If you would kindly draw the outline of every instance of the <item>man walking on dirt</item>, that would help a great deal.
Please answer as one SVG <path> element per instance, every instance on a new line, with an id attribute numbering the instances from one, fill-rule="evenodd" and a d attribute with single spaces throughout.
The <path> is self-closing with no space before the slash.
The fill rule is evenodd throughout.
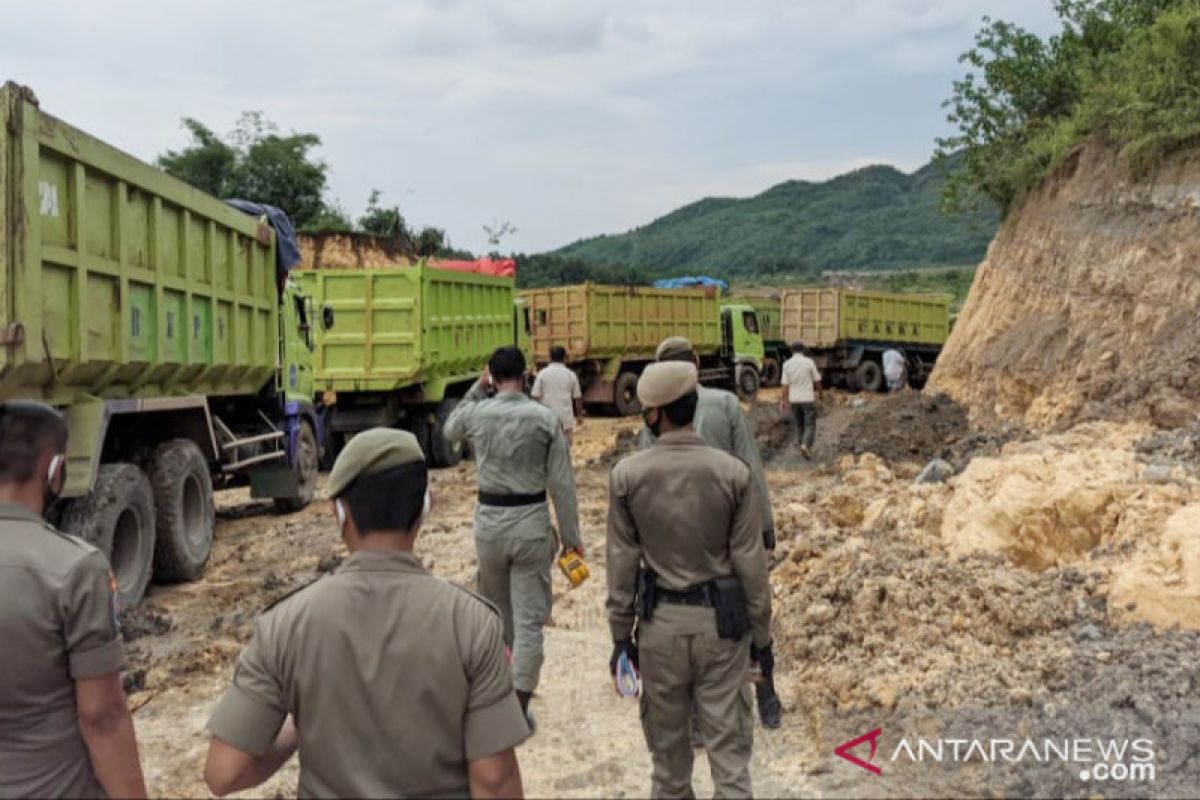
<path id="1" fill-rule="evenodd" d="M 568 447 L 559 415 L 523 394 L 526 365 L 522 352 L 514 347 L 503 347 L 494 352 L 481 379 L 471 388 L 447 420 L 443 434 L 452 441 L 469 440 L 475 457 L 478 492 L 474 532 L 479 569 L 478 588 L 481 594 L 500 608 L 505 626 L 505 638 L 512 648 L 515 689 L 525 713 L 538 683 L 543 659 L 543 627 L 550 615 L 552 600 L 550 569 L 557 552 L 547 497 L 552 498 L 564 553 L 570 549 L 582 556 L 575 486 Z"/>
<path id="2" fill-rule="evenodd" d="M 281 600 L 257 620 L 251 641 L 239 657 L 232 684 L 218 704 L 207 727 L 212 734 L 205 773 L 207 785 L 217 796 L 252 788 L 265 781 L 299 750 L 299 797 L 522 797 L 523 789 L 514 747 L 530 735 L 514 693 L 497 610 L 481 598 L 427 573 L 412 548 L 431 507 L 425 460 L 413 434 L 392 429 L 373 429 L 356 435 L 339 455 L 327 481 L 334 513 L 350 556 L 336 572 Z"/>
<path id="3" fill-rule="evenodd" d="M 789 407 L 796 421 L 797 429 L 797 438 L 802 454 L 807 458 L 811 458 L 811 450 L 815 442 L 817 410 L 816 403 L 821 391 L 821 375 L 813 361 L 806 355 L 806 349 L 802 343 L 797 342 L 792 345 L 793 355 L 784 365 L 782 371 L 782 388 L 780 402 L 780 411 L 788 414 Z"/>
<path id="4" fill-rule="evenodd" d="M 540 402 L 559 416 L 568 445 L 573 445 L 573 434 L 577 426 L 582 423 L 584 412 L 581 388 L 577 375 L 566 364 L 566 349 L 556 345 L 550 349 L 550 364 L 538 371 L 531 392 L 532 398 Z"/>
<path id="5" fill-rule="evenodd" d="M 121 680 L 122 653 L 115 582 L 104 554 L 79 538 L 63 534 L 42 519 L 66 481 L 68 426 L 54 408 L 31 400 L 0 403 L 0 584 L 0 641 L 5 642 L 4 673 L 0 686 L 0 797 L 146 797 L 132 717 L 128 710 Z"/>
<path id="6" fill-rule="evenodd" d="M 698 708 L 717 797 L 750 797 L 752 789 L 749 767 L 753 745 L 753 723 L 747 676 L 753 659 L 766 677 L 772 676 L 774 663 L 770 634 L 771 596 L 761 532 L 761 520 L 750 469 L 742 461 L 705 444 L 693 428 L 698 401 L 698 371 L 692 363 L 666 362 L 649 365 L 638 382 L 638 395 L 646 420 L 658 438 L 654 445 L 623 460 L 613 469 L 610 481 L 607 542 L 608 614 L 614 646 L 609 668 L 615 677 L 622 654 L 641 669 L 642 682 L 642 723 L 653 764 L 651 795 L 655 797 L 692 797 L 693 750 L 688 723 L 693 704 Z"/>
<path id="7" fill-rule="evenodd" d="M 708 445 L 738 458 L 750 468 L 758 505 L 761 511 L 761 525 L 764 548 L 772 552 L 776 545 L 773 514 L 761 456 L 751 428 L 736 396 L 727 391 L 697 385 L 698 402 L 694 422 L 694 430 Z M 775 729 L 781 727 L 782 705 L 771 684 L 765 681 L 756 685 L 756 696 L 760 718 L 765 728 Z M 656 362 L 691 362 L 699 368 L 699 361 L 691 342 L 687 338 L 676 336 L 662 340 L 656 351 Z M 643 449 L 650 447 L 656 439 L 648 425 L 643 425 L 640 444 Z M 697 742 L 702 740 L 697 730 L 696 735 Z"/>
<path id="8" fill-rule="evenodd" d="M 905 378 L 906 367 L 904 354 L 896 348 L 890 348 L 882 354 L 882 366 L 885 379 L 886 379 L 889 393 L 902 391 L 906 383 Z"/>

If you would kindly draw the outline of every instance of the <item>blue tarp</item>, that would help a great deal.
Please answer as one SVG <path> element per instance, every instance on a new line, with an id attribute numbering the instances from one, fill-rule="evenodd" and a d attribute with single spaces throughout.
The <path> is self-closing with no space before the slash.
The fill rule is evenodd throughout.
<path id="1" fill-rule="evenodd" d="M 727 292 L 729 287 L 726 281 L 709 277 L 699 276 L 687 277 L 657 280 L 652 284 L 656 288 L 680 288 L 703 287 L 716 287 L 720 288 L 722 292 Z"/>
<path id="2" fill-rule="evenodd" d="M 276 207 L 237 199 L 228 199 L 226 203 L 243 212 L 256 218 L 265 216 L 276 233 L 277 247 L 277 272 L 281 281 L 287 274 L 301 259 L 298 241 L 290 220 L 284 211 Z"/>

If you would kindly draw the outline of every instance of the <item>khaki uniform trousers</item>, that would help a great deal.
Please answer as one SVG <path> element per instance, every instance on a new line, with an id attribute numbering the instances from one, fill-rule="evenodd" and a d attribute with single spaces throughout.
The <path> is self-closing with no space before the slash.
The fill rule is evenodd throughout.
<path id="1" fill-rule="evenodd" d="M 697 709 L 717 797 L 751 797 L 752 789 L 749 767 L 753 746 L 752 693 L 747 679 L 750 666 L 748 636 L 735 643 L 717 636 L 714 609 L 664 604 L 657 607 L 652 622 L 639 622 L 638 644 L 643 690 L 641 701 L 642 725 L 653 763 L 651 796 L 667 798 L 694 798 L 692 786 L 693 752 L 691 716 L 693 705 Z"/>
<path id="2" fill-rule="evenodd" d="M 479 593 L 499 609 L 503 618 L 505 641 L 512 649 L 512 664 L 515 690 L 533 692 L 537 686 L 544 658 L 543 643 L 543 628 L 550 615 L 552 603 L 551 568 L 555 553 L 555 541 L 548 535 L 544 538 L 520 538 L 476 539 Z"/>

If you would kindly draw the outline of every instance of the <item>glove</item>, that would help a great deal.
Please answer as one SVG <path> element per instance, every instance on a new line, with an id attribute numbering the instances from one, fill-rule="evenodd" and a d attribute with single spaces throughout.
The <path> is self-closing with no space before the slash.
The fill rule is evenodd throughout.
<path id="1" fill-rule="evenodd" d="M 764 545 L 764 548 L 768 551 L 774 551 L 776 548 L 776 537 L 774 529 L 770 528 L 771 529 L 764 529 L 762 533 Z"/>
<path id="2" fill-rule="evenodd" d="M 762 648 L 758 648 L 751 644 L 751 657 L 758 665 L 762 674 L 765 678 L 769 678 L 773 677 L 774 666 L 773 645 L 773 641 Z"/>
<path id="3" fill-rule="evenodd" d="M 626 654 L 630 661 L 635 667 L 639 667 L 637 646 L 629 639 L 615 642 L 610 660 L 610 673 L 615 679 L 617 671 L 617 664 L 622 653 Z"/>

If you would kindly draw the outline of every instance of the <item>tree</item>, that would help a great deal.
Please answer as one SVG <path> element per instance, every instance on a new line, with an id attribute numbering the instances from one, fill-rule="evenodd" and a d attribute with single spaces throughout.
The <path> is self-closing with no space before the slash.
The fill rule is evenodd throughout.
<path id="1" fill-rule="evenodd" d="M 482 227 L 487 237 L 488 244 L 493 253 L 497 252 L 503 238 L 519 231 L 510 221 L 494 222 L 491 226 L 484 224 Z"/>
<path id="2" fill-rule="evenodd" d="M 382 194 L 378 189 L 372 189 L 365 213 L 359 218 L 358 223 L 360 230 L 379 236 L 394 238 L 411 239 L 411 233 L 402 215 L 398 206 L 387 208 L 380 205 L 380 201 Z"/>
<path id="3" fill-rule="evenodd" d="M 427 225 L 417 235 L 415 241 L 415 248 L 418 255 L 425 257 L 430 257 L 442 254 L 445 249 L 445 232 L 441 229 Z"/>
<path id="4" fill-rule="evenodd" d="M 327 164 L 313 157 L 312 152 L 322 141 L 314 133 L 294 133 L 282 136 L 274 124 L 264 119 L 260 112 L 244 112 L 233 131 L 223 139 L 197 120 L 185 117 L 182 124 L 192 137 L 191 145 L 177 151 L 167 151 L 157 159 L 158 166 L 168 173 L 220 198 L 241 198 L 278 206 L 286 212 L 298 228 L 305 228 L 328 211 L 323 199 L 326 182 Z"/>
<path id="5" fill-rule="evenodd" d="M 1144 35 L 1168 11 L 1200 20 L 1200 7 L 1195 0 L 1058 0 L 1055 7 L 1062 23 L 1061 33 L 1044 40 L 1009 22 L 986 18 L 973 47 L 959 58 L 969 71 L 953 84 L 951 97 L 944 104 L 956 133 L 938 140 L 935 158 L 944 167 L 962 151 L 961 166 L 951 170 L 943 194 L 943 207 L 950 212 L 971 211 L 986 197 L 1007 211 L 1018 197 L 1060 164 L 1074 147 L 1098 129 L 1115 133 L 1111 120 L 1122 111 L 1111 88 L 1131 83 L 1128 67 L 1171 56 L 1144 43 Z M 1194 92 L 1185 78 L 1166 96 L 1147 97 L 1150 87 L 1134 88 L 1123 96 L 1143 121 L 1148 106 L 1195 106 Z M 1191 55 L 1186 45 L 1177 42 L 1173 48 L 1182 72 Z M 1180 123 L 1177 133 L 1185 134 L 1191 127 Z M 1128 141 L 1129 132 L 1117 138 L 1120 145 Z M 1110 102 L 1097 102 L 1106 95 L 1115 99 Z M 1141 47 L 1143 55 L 1128 55 Z"/>

